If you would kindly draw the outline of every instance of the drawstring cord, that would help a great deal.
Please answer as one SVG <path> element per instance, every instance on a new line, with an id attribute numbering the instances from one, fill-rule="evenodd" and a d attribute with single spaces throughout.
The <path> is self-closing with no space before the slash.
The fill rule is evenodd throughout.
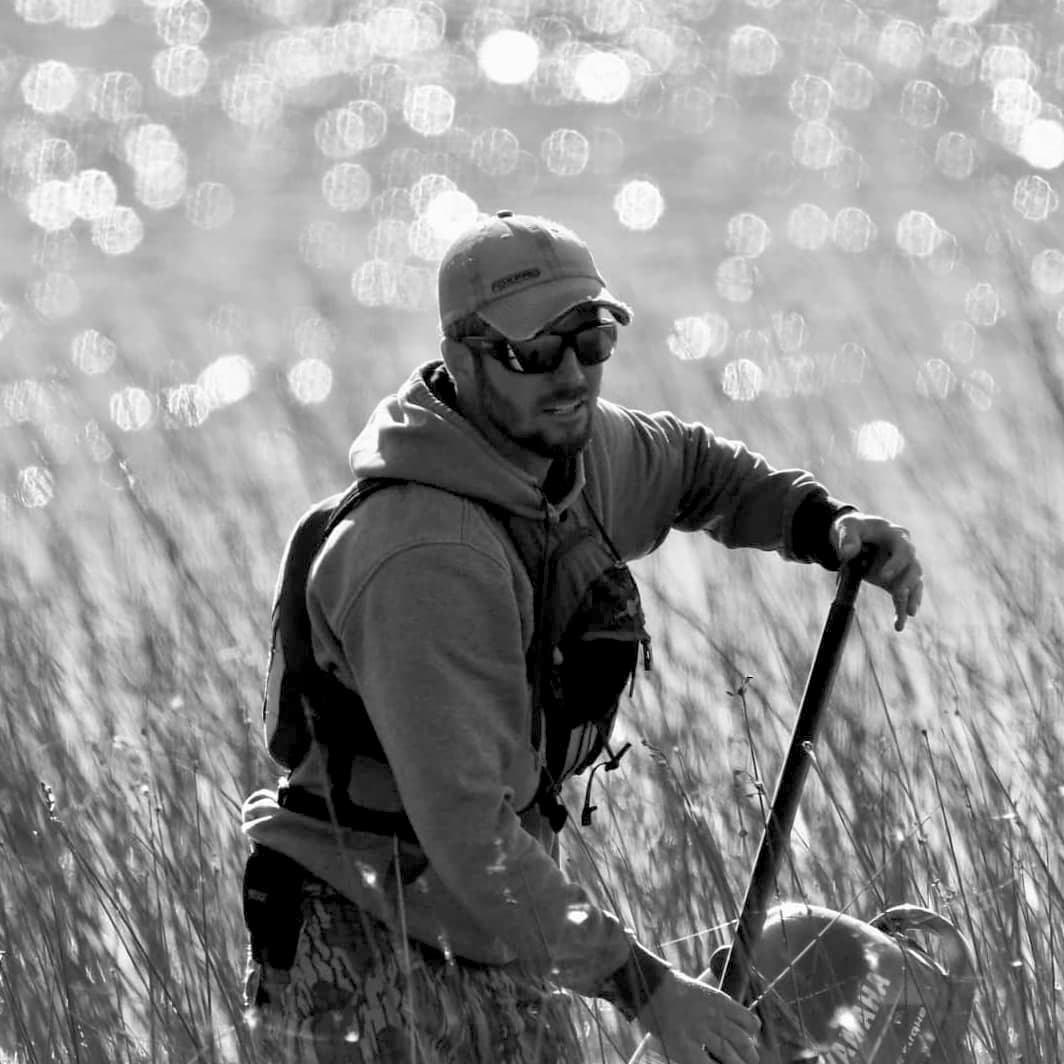
<path id="1" fill-rule="evenodd" d="M 591 794 L 595 773 L 601 767 L 608 773 L 618 768 L 624 755 L 631 748 L 631 742 L 626 742 L 618 752 L 614 752 L 604 734 L 604 730 L 599 724 L 598 726 L 606 750 L 609 755 L 609 759 L 597 762 L 590 770 L 581 813 L 581 826 L 586 827 L 591 824 L 592 814 L 598 809 L 597 805 L 591 805 Z"/>
<path id="2" fill-rule="evenodd" d="M 543 735 L 542 680 L 549 667 L 543 636 L 547 629 L 546 618 L 550 597 L 549 592 L 551 508 L 550 501 L 543 494 L 543 541 L 538 586 L 534 589 L 536 594 L 535 613 L 532 689 L 532 711 L 533 715 L 532 738 L 533 747 L 538 758 Z M 549 734 L 547 738 L 548 749 L 544 752 L 535 801 L 557 835 L 562 829 L 569 815 L 559 797 L 559 786 L 552 776 L 548 764 L 550 739 Z"/>

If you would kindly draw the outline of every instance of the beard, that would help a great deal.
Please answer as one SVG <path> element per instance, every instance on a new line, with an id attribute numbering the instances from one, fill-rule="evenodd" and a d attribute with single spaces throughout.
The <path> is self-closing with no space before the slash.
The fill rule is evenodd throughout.
<path id="1" fill-rule="evenodd" d="M 478 403 L 482 415 L 502 434 L 519 446 L 541 457 L 555 459 L 573 457 L 584 450 L 592 434 L 594 407 L 593 397 L 586 389 L 577 394 L 555 396 L 550 402 L 561 403 L 578 399 L 586 400 L 579 419 L 567 424 L 521 427 L 524 421 L 534 419 L 537 414 L 531 414 L 495 389 L 489 380 L 479 360 L 474 363 L 477 383 Z"/>

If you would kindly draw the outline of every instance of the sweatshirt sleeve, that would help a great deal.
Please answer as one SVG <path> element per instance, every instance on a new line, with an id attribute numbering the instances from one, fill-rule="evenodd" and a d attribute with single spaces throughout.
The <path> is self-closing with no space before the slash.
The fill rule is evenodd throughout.
<path id="1" fill-rule="evenodd" d="M 657 968 L 636 946 L 619 920 L 595 905 L 581 886 L 570 882 L 543 847 L 521 826 L 508 770 L 518 758 L 528 759 L 530 712 L 519 612 L 515 604 L 512 573 L 504 563 L 467 542 L 428 542 L 407 547 L 382 562 L 342 617 L 334 619 L 344 652 L 396 780 L 405 811 L 437 876 L 486 931 L 509 944 L 521 960 L 540 971 L 554 971 L 560 983 L 585 994 L 611 993 L 631 1011 L 640 1001 L 634 981 L 652 982 Z"/>
<path id="2" fill-rule="evenodd" d="M 599 487 L 611 532 L 616 531 L 619 549 L 626 558 L 639 557 L 658 547 L 670 530 L 704 531 L 728 548 L 746 547 L 778 552 L 787 560 L 817 562 L 829 569 L 839 565 L 828 536 L 833 518 L 853 508 L 833 498 L 811 473 L 797 468 L 778 469 L 743 443 L 718 436 L 702 424 L 684 422 L 671 413 L 646 414 L 601 401 L 592 452 L 593 465 L 605 472 Z"/>

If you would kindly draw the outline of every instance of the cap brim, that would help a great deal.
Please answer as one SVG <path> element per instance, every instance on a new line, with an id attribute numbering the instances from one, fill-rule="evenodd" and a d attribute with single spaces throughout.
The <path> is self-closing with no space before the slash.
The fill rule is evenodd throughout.
<path id="1" fill-rule="evenodd" d="M 628 325 L 632 316 L 631 308 L 614 297 L 605 287 L 589 279 L 577 278 L 544 283 L 492 302 L 476 311 L 481 318 L 508 338 L 514 340 L 528 340 L 575 307 L 587 304 L 608 309 L 621 325 Z"/>

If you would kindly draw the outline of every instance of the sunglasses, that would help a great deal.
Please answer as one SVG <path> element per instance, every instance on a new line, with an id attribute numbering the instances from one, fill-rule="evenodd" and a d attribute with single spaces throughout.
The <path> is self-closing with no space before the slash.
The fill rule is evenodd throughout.
<path id="1" fill-rule="evenodd" d="M 514 373 L 527 374 L 542 374 L 554 372 L 561 366 L 567 351 L 571 348 L 582 365 L 591 366 L 605 362 L 613 354 L 617 341 L 617 325 L 611 321 L 584 325 L 572 330 L 544 332 L 527 341 L 520 341 L 472 336 L 459 338 L 459 343 L 486 354 Z"/>

